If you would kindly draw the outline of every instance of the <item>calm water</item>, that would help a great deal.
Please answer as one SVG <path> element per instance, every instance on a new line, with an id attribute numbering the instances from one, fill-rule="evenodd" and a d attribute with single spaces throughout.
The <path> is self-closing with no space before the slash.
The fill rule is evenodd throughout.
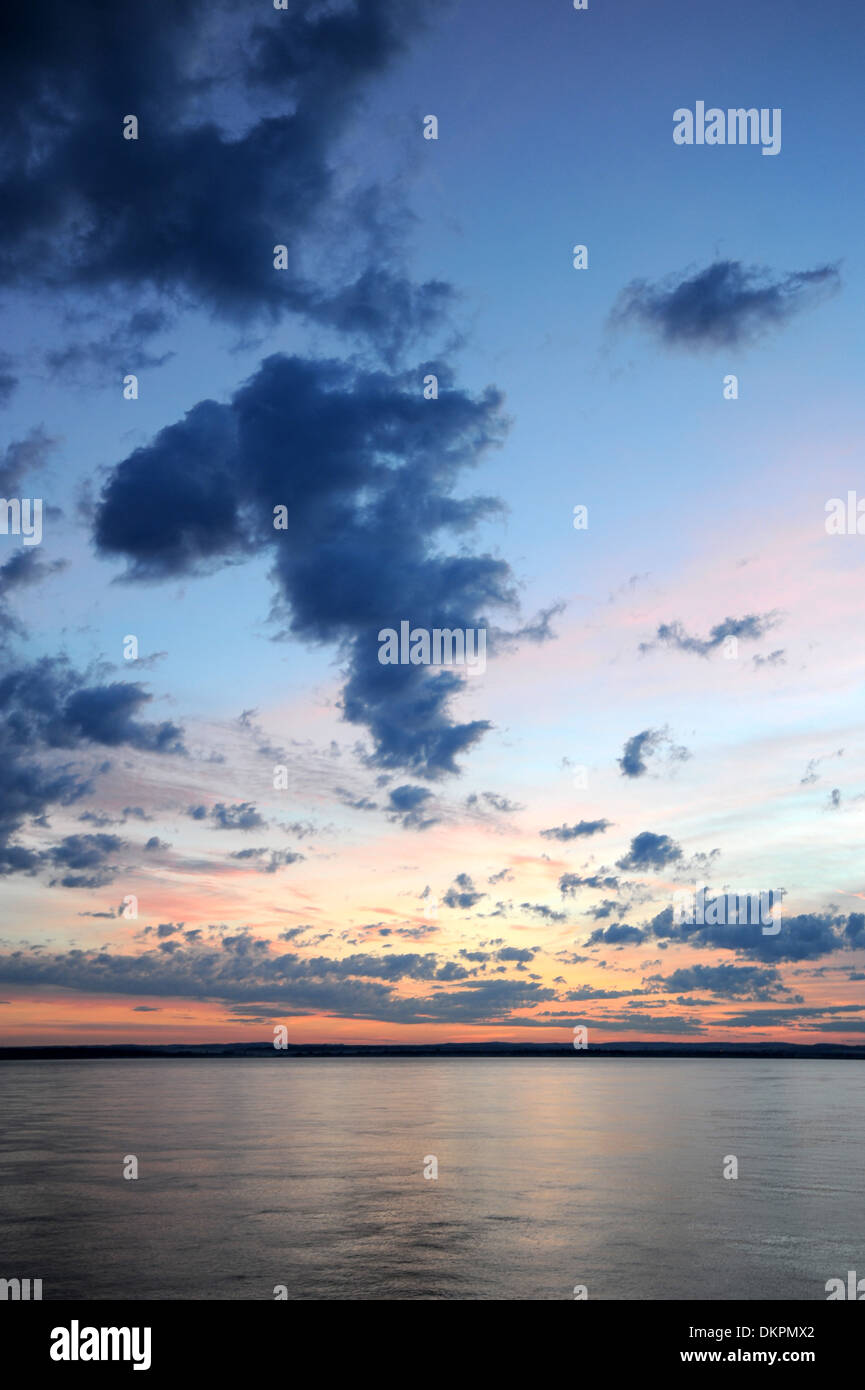
<path id="1" fill-rule="evenodd" d="M 9 1063 L 0 1066 L 0 1204 L 2 1277 L 42 1277 L 46 1298 L 271 1299 L 278 1283 L 295 1299 L 570 1299 L 578 1282 L 599 1299 L 825 1299 L 824 1282 L 853 1268 L 865 1276 L 865 1066 L 852 1062 L 530 1059 L 168 1060 Z M 738 1156 L 739 1180 L 722 1178 L 724 1155 Z M 139 1180 L 121 1177 L 126 1154 L 139 1157 Z M 427 1154 L 438 1158 L 438 1180 L 422 1177 Z"/>

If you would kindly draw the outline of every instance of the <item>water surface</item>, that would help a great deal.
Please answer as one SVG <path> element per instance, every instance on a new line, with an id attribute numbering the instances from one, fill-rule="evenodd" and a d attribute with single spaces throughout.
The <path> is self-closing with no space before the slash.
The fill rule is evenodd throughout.
<path id="1" fill-rule="evenodd" d="M 286 1285 L 290 1299 L 572 1299 L 576 1283 L 599 1299 L 825 1299 L 825 1280 L 865 1268 L 865 1065 L 844 1061 L 589 1058 L 405 1058 L 33 1061 L 0 1064 L 0 1207 L 3 1277 L 43 1278 L 45 1299 L 272 1299 L 275 1285 Z M 139 1158 L 138 1181 L 122 1178 L 125 1155 Z M 738 1158 L 738 1180 L 721 1176 L 728 1155 Z M 438 1180 L 422 1176 L 429 1155 L 438 1159 Z"/>

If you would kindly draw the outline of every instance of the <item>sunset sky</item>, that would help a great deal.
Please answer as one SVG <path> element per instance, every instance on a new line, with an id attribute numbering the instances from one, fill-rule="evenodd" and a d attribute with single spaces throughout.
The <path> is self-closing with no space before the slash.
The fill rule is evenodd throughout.
<path id="1" fill-rule="evenodd" d="M 863 496 L 861 10 L 846 0 L 726 4 L 472 0 L 429 7 L 389 1 L 167 1 L 134 7 L 48 2 L 15 10 L 0 61 L 0 287 L 2 307 L 0 496 L 44 500 L 41 544 L 0 533 L 0 1043 L 264 1041 L 283 1023 L 292 1042 L 503 1040 L 615 1040 L 861 1042 L 865 1033 L 864 536 L 826 533 L 829 500 Z M 469 676 L 378 662 L 378 631 L 411 626 L 487 629 L 487 667 Z M 696 105 L 782 110 L 783 147 L 675 145 L 672 113 Z M 673 894 L 705 884 L 712 894 L 772 892 L 783 898 L 781 930 L 672 922 Z"/>

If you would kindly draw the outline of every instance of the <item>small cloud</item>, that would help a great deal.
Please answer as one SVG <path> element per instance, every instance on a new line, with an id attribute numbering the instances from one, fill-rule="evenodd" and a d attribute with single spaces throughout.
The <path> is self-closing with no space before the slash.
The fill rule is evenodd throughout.
<path id="1" fill-rule="evenodd" d="M 542 837 L 563 842 L 567 842 L 578 838 L 589 837 L 606 831 L 613 823 L 605 819 L 592 821 L 583 820 L 571 826 L 564 824 L 559 827 L 544 829 L 539 832 Z"/>

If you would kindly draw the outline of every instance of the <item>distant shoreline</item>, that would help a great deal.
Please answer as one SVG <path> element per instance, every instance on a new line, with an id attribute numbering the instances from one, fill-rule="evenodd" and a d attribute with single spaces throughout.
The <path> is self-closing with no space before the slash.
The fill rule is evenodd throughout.
<path id="1" fill-rule="evenodd" d="M 359 1045 L 327 1044 L 296 1044 L 277 1049 L 269 1042 L 254 1043 L 137 1045 L 133 1044 L 33 1046 L 0 1046 L 0 1061 L 39 1060 L 181 1059 L 294 1058 L 470 1058 L 534 1058 L 571 1057 L 575 1059 L 629 1057 L 633 1058 L 736 1059 L 865 1060 L 865 1045 L 836 1044 L 670 1043 L 607 1043 L 576 1050 L 571 1044 L 485 1043 Z"/>

